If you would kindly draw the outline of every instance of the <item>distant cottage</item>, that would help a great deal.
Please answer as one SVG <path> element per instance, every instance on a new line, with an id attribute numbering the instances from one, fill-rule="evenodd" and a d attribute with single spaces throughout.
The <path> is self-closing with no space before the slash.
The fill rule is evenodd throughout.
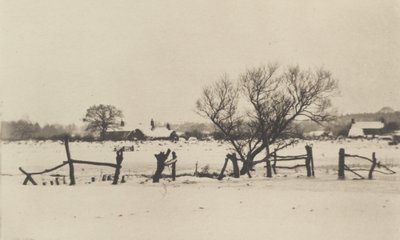
<path id="1" fill-rule="evenodd" d="M 355 122 L 353 118 L 352 120 L 352 124 L 348 134 L 348 137 L 374 137 L 377 135 L 381 134 L 382 131 L 384 127 L 384 123 L 379 121 L 367 121 Z"/>
<path id="2" fill-rule="evenodd" d="M 168 129 L 169 125 L 162 127 L 155 127 L 153 119 L 149 128 L 140 128 L 142 129 L 136 128 L 136 129 L 128 126 L 123 122 L 121 122 L 121 126 L 119 130 L 107 131 L 104 136 L 105 140 L 177 140 L 178 136 L 175 131 Z"/>
<path id="3" fill-rule="evenodd" d="M 143 134 L 144 138 L 148 140 L 177 140 L 178 138 L 178 136 L 175 131 L 167 129 L 166 127 L 153 127 L 155 128 L 146 129 L 140 130 L 142 129 L 136 129 L 137 132 Z"/>

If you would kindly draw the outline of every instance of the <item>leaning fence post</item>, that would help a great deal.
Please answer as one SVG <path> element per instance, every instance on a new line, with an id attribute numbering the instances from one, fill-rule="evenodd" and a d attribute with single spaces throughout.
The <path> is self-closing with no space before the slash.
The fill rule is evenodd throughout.
<path id="1" fill-rule="evenodd" d="M 305 146 L 307 154 L 306 161 L 307 176 L 310 177 L 310 176 L 314 176 L 313 159 L 312 152 L 312 148 L 309 146 L 307 145 Z"/>
<path id="2" fill-rule="evenodd" d="M 340 179 L 344 179 L 345 177 L 344 169 L 345 161 L 345 150 L 342 148 L 340 148 L 339 153 L 338 172 L 338 178 Z"/>
<path id="3" fill-rule="evenodd" d="M 221 170 L 219 177 L 218 175 L 218 180 L 222 180 L 223 179 L 225 170 L 227 166 L 228 162 L 229 161 L 227 157 L 226 156 L 225 161 L 223 167 Z"/>
<path id="4" fill-rule="evenodd" d="M 69 148 L 69 140 L 68 136 L 65 136 L 65 146 L 67 158 L 68 163 L 69 167 L 70 185 L 75 185 L 74 167 L 73 164 L 71 157 L 70 151 Z"/>
<path id="5" fill-rule="evenodd" d="M 375 155 L 375 152 L 373 152 L 372 155 L 372 164 L 371 168 L 369 172 L 368 179 L 371 180 L 373 179 L 373 173 L 375 166 L 376 168 L 377 162 Z"/>
<path id="6" fill-rule="evenodd" d="M 111 184 L 115 185 L 118 184 L 119 176 L 120 174 L 121 164 L 123 160 L 123 149 L 121 149 L 116 152 L 117 157 L 116 155 L 116 164 L 117 162 L 115 172 L 113 180 L 113 183 Z"/>

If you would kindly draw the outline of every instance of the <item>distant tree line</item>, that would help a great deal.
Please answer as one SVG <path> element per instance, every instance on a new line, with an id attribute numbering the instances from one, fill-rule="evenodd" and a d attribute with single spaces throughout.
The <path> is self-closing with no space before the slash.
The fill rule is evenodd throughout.
<path id="1" fill-rule="evenodd" d="M 64 126 L 59 124 L 49 124 L 41 125 L 37 123 L 25 120 L 18 120 L 16 121 L 5 121 L 1 122 L 0 139 L 13 141 L 18 140 L 62 140 L 65 135 L 70 135 L 72 141 L 76 140 L 81 141 L 95 141 L 94 133 L 87 131 L 87 126 L 79 127 L 73 124 Z M 325 123 L 323 127 L 323 130 L 332 132 L 333 137 L 342 136 L 347 136 L 349 130 L 351 126 L 351 119 L 358 121 L 380 121 L 384 122 L 385 126 L 382 132 L 384 134 L 400 129 L 400 112 L 396 111 L 391 113 L 371 113 L 349 114 L 335 117 L 335 120 Z M 226 140 L 226 136 L 220 131 L 212 126 L 212 124 L 202 123 L 191 123 L 187 122 L 182 124 L 171 124 L 172 128 L 185 133 L 184 138 L 195 137 L 201 140 L 211 137 L 216 140 Z M 296 137 L 303 138 L 305 133 L 313 131 L 320 130 L 321 126 L 312 121 L 300 121 L 292 124 L 292 128 Z"/>
<path id="2" fill-rule="evenodd" d="M 1 121 L 1 129 L 0 136 L 2 140 L 8 140 L 12 141 L 19 140 L 62 140 L 65 135 L 70 135 L 72 140 L 77 140 L 90 141 L 95 140 L 93 136 L 82 131 L 76 125 L 72 124 L 65 126 L 58 124 L 48 124 L 41 126 L 40 124 L 25 120 L 20 120 L 16 121 Z"/>

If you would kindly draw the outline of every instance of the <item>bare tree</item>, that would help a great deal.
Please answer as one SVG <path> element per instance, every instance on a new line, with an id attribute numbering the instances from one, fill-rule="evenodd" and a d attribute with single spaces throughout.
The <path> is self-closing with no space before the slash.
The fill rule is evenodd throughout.
<path id="1" fill-rule="evenodd" d="M 197 102 L 197 106 L 198 114 L 211 120 L 214 125 L 220 130 L 231 144 L 238 155 L 239 159 L 230 157 L 229 160 L 239 160 L 243 162 L 251 162 L 253 157 L 260 151 L 261 139 L 257 136 L 259 134 L 257 122 L 251 121 L 244 121 L 244 116 L 239 115 L 238 111 L 239 89 L 229 79 L 227 75 L 224 75 L 220 81 L 211 86 L 204 88 L 202 97 Z M 249 177 L 251 176 L 249 171 L 247 171 Z M 233 173 L 236 177 L 239 174 Z"/>
<path id="2" fill-rule="evenodd" d="M 101 104 L 99 105 L 95 105 L 88 108 L 85 116 L 83 119 L 83 121 L 88 123 L 86 130 L 100 134 L 101 139 L 104 139 L 104 136 L 107 130 L 112 129 L 118 129 L 120 126 L 121 119 L 123 116 L 122 111 L 111 105 L 105 105 Z"/>
<path id="3" fill-rule="evenodd" d="M 225 77 L 213 86 L 205 88 L 202 96 L 197 102 L 197 109 L 199 114 L 211 120 L 214 124 L 226 137 L 231 144 L 243 163 L 241 174 L 248 174 L 254 165 L 263 162 L 268 162 L 271 155 L 271 145 L 274 144 L 276 150 L 278 151 L 294 143 L 293 137 L 294 133 L 293 121 L 297 119 L 310 119 L 319 123 L 329 119 L 328 109 L 330 105 L 329 99 L 337 89 L 337 81 L 333 79 L 328 71 L 322 69 L 302 71 L 298 66 L 288 68 L 279 74 L 277 64 L 272 64 L 266 67 L 264 66 L 248 70 L 240 76 L 238 87 Z M 241 114 L 237 111 L 239 104 L 239 97 L 242 97 L 249 106 L 246 114 Z M 255 161 L 255 157 L 262 153 L 266 153 L 262 159 Z"/>

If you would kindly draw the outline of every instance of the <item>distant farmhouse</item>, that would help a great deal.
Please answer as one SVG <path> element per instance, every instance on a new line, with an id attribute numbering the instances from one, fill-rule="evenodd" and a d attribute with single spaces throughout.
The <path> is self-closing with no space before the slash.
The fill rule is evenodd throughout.
<path id="1" fill-rule="evenodd" d="M 147 127 L 138 128 L 134 128 L 127 125 L 121 120 L 121 125 L 119 130 L 109 131 L 106 132 L 104 138 L 106 140 L 177 140 L 178 136 L 175 131 L 169 129 L 169 126 L 162 127 L 158 127 L 154 126 L 153 120 L 151 125 Z"/>
<path id="2" fill-rule="evenodd" d="M 352 124 L 348 134 L 348 137 L 354 137 L 352 138 L 361 137 L 374 137 L 377 135 L 381 134 L 384 127 L 384 123 L 379 121 L 363 121 L 357 122 L 356 123 L 354 119 L 352 119 Z"/>
<path id="3" fill-rule="evenodd" d="M 141 129 L 136 129 L 136 135 L 139 140 L 141 136 L 143 138 L 146 140 L 176 140 L 179 138 L 175 131 L 171 130 L 166 127 L 157 127 L 153 128 Z"/>

